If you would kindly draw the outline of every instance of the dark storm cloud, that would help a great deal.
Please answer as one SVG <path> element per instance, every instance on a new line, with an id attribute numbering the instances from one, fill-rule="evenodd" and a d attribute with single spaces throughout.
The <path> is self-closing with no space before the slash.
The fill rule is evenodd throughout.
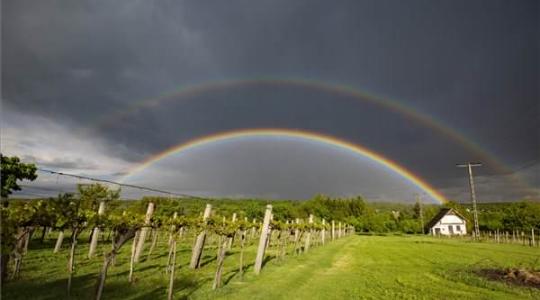
<path id="1" fill-rule="evenodd" d="M 116 115 L 137 100 L 154 97 L 193 83 L 232 78 L 277 77 L 309 78 L 342 83 L 379 94 L 416 108 L 463 132 L 514 167 L 539 158 L 539 44 L 538 3 L 534 1 L 457 1 L 436 3 L 421 1 L 342 1 L 331 4 L 325 1 L 228 1 L 212 3 L 201 1 L 17 1 L 3 1 L 2 18 L 2 78 L 4 114 L 14 113 L 38 116 L 34 129 L 45 117 L 69 129 L 69 136 L 89 141 L 98 140 L 104 154 L 128 161 L 136 161 L 171 146 L 198 136 L 236 128 L 263 127 L 300 128 L 333 135 L 364 145 L 402 164 L 441 188 L 454 189 L 463 172 L 453 167 L 456 162 L 481 159 L 477 154 L 404 117 L 367 104 L 356 104 L 346 97 L 301 88 L 256 86 L 201 94 L 122 117 L 109 126 L 101 127 L 97 125 L 104 115 Z M 487 165 L 479 174 L 487 177 L 499 173 Z M 30 149 L 20 143 L 17 149 Z M 71 147 L 73 152 L 86 150 Z M 3 122 L 8 127 L 16 124 Z"/>

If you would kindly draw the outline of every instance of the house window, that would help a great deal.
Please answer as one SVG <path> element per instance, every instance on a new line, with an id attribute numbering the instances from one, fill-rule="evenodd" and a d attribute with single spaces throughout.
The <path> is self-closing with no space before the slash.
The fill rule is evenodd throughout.
<path id="1" fill-rule="evenodd" d="M 456 225 L 456 231 L 461 232 L 461 228 L 460 225 Z"/>

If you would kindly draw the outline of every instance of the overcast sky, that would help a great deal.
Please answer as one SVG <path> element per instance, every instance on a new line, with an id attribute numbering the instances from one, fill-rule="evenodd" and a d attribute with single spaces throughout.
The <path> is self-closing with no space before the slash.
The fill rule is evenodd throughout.
<path id="1" fill-rule="evenodd" d="M 540 33 L 539 1 L 130 1 L 40 1 L 8 0 L 2 2 L 2 84 L 1 153 L 19 156 L 44 168 L 117 180 L 139 162 L 174 145 L 202 136 L 235 129 L 275 127 L 307 130 L 333 136 L 368 148 L 396 162 L 430 183 L 450 200 L 469 201 L 465 170 L 454 167 L 457 162 L 486 160 L 486 152 L 507 169 L 488 164 L 476 169 L 480 201 L 539 199 L 540 173 Z M 317 193 L 346 196 L 359 194 L 371 200 L 411 201 L 418 189 L 386 168 L 363 157 L 330 146 L 291 139 L 256 138 L 205 145 L 171 157 L 130 178 L 133 182 L 178 192 L 212 196 L 259 197 L 306 199 Z M 188 95 L 177 95 L 138 110 L 130 108 L 134 103 L 162 96 L 186 87 L 226 80 L 260 78 L 305 79 L 332 85 L 343 85 L 404 105 L 434 120 L 484 149 L 482 153 L 414 119 L 363 99 L 303 85 L 258 83 L 200 90 Z M 75 183 L 41 175 L 32 193 L 71 189 Z"/>

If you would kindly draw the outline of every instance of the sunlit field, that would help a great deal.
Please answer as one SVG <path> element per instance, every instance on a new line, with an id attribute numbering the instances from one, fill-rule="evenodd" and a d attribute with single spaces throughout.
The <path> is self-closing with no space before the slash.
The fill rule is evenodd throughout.
<path id="1" fill-rule="evenodd" d="M 174 299 L 377 299 L 386 298 L 537 299 L 540 294 L 538 289 L 516 286 L 489 280 L 475 274 L 480 269 L 512 267 L 520 265 L 538 269 L 540 265 L 540 249 L 516 245 L 471 242 L 467 239 L 446 239 L 416 236 L 354 236 L 346 237 L 312 249 L 307 253 L 296 255 L 290 253 L 282 259 L 277 258 L 275 245 L 270 246 L 262 273 L 258 276 L 254 275 L 252 269 L 256 248 L 252 243 L 246 248 L 245 259 L 247 267 L 243 280 L 238 274 L 239 252 L 235 247 L 227 253 L 224 265 L 224 287 L 214 292 L 211 287 L 216 266 L 216 249 L 213 245 L 204 249 L 201 269 L 195 271 L 188 269 L 191 252 L 192 237 L 188 237 L 178 250 Z M 66 299 L 67 274 L 66 269 L 68 250 L 66 246 L 58 254 L 52 254 L 55 237 L 51 235 L 43 244 L 33 239 L 18 281 L 6 283 L 2 292 L 4 299 Z M 167 239 L 162 237 L 158 242 L 157 247 L 150 256 L 143 255 L 143 261 L 135 266 L 133 283 L 128 283 L 130 247 L 124 247 L 115 264 L 110 270 L 103 297 L 107 299 L 163 299 L 167 296 L 168 276 L 164 273 L 167 256 Z M 83 236 L 77 249 L 76 264 L 72 295 L 73 299 L 93 299 L 97 275 L 102 263 L 102 257 L 90 259 L 86 258 L 88 246 Z M 98 247 L 98 252 L 109 250 L 109 244 L 105 243 Z"/>

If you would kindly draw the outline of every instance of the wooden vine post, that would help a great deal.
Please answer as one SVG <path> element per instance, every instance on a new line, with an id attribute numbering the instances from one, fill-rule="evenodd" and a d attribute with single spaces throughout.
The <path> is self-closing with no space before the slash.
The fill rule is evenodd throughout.
<path id="1" fill-rule="evenodd" d="M 342 236 L 342 224 L 343 223 L 339 222 L 338 227 L 338 238 L 341 238 Z"/>
<path id="2" fill-rule="evenodd" d="M 294 232 L 294 254 L 297 255 L 298 255 L 300 250 L 298 246 L 301 238 L 301 232 L 299 227 L 300 222 L 299 218 L 297 218 L 295 219 Z"/>
<path id="3" fill-rule="evenodd" d="M 256 275 L 260 274 L 264 257 L 266 246 L 267 241 L 268 237 L 270 220 L 272 212 L 272 205 L 268 204 L 266 208 L 260 239 L 255 263 L 254 267 L 254 271 Z"/>
<path id="4" fill-rule="evenodd" d="M 229 238 L 233 237 L 238 229 L 238 226 L 233 222 L 228 223 L 224 216 L 222 226 L 217 225 L 213 228 L 215 232 L 220 236 L 219 240 L 220 242 L 218 250 L 217 261 L 217 266 L 213 284 L 212 289 L 216 289 L 222 287 L 222 280 L 223 266 L 229 241 Z"/>
<path id="5" fill-rule="evenodd" d="M 206 237 L 206 228 L 205 230 L 201 231 L 197 237 L 195 244 L 192 251 L 192 255 L 190 263 L 190 268 L 193 269 L 197 269 L 199 266 Z M 207 220 L 210 216 L 212 207 L 211 204 L 207 204 L 203 215 L 203 222 L 206 222 Z"/>
<path id="6" fill-rule="evenodd" d="M 189 224 L 187 219 L 184 217 L 179 218 L 176 212 L 171 220 L 171 224 L 170 231 L 172 238 L 169 245 L 169 255 L 166 268 L 166 273 L 170 273 L 169 278 L 168 296 L 167 300 L 172 300 L 174 293 L 174 285 L 176 265 L 177 246 L 178 242 L 182 239 L 184 227 Z"/>
<path id="7" fill-rule="evenodd" d="M 265 251 L 271 246 L 273 230 L 271 226 L 269 225 L 265 247 Z M 270 223 L 268 224 L 271 224 L 274 216 L 272 212 L 270 215 Z M 262 227 L 261 230 L 262 232 Z"/>
<path id="8" fill-rule="evenodd" d="M 100 228 L 96 226 L 93 230 L 92 236 L 89 248 L 88 257 L 88 258 L 92 258 L 94 256 L 97 246 L 100 233 Z M 103 216 L 105 212 L 105 201 L 101 201 L 99 204 L 98 213 L 99 216 Z"/>
<path id="9" fill-rule="evenodd" d="M 308 252 L 310 246 L 312 233 L 313 233 L 313 229 L 311 227 L 313 224 L 313 215 L 311 214 L 310 213 L 308 222 L 310 227 L 308 232 L 307 233 L 305 240 L 304 252 Z"/>
<path id="10" fill-rule="evenodd" d="M 168 271 L 170 268 L 170 275 L 169 282 L 168 295 L 167 299 L 170 300 L 174 299 L 173 298 L 174 288 L 174 281 L 176 265 L 176 253 L 177 243 L 176 238 L 175 236 L 172 240 L 170 247 L 172 254 L 172 261 L 173 262 L 169 261 L 169 265 L 167 269 Z"/>
<path id="11" fill-rule="evenodd" d="M 239 273 L 241 281 L 243 279 L 244 271 L 243 263 L 244 259 L 244 251 L 245 243 L 247 239 L 247 234 L 248 222 L 247 217 L 245 217 L 244 222 L 240 227 L 240 246 L 239 267 Z"/>
<path id="12" fill-rule="evenodd" d="M 169 247 L 171 247 L 171 243 L 172 244 L 175 226 L 173 225 L 171 225 L 169 231 L 170 229 L 168 244 Z M 178 213 L 176 212 L 174 212 L 173 216 L 173 220 L 174 220 L 178 217 Z"/>
<path id="13" fill-rule="evenodd" d="M 112 250 L 104 256 L 104 262 L 100 273 L 98 279 L 97 283 L 96 296 L 95 300 L 101 300 L 103 292 L 108 269 L 115 259 L 116 256 L 119 252 L 121 247 L 130 239 L 135 237 L 140 228 L 140 224 L 123 224 L 116 228 L 116 231 L 118 235 L 114 242 L 113 241 Z M 129 278 L 130 282 L 132 281 L 133 271 L 132 265 L 131 265 Z"/>
<path id="14" fill-rule="evenodd" d="M 129 274 L 128 276 L 128 280 L 131 284 L 133 281 L 133 273 L 134 269 L 135 257 L 136 249 L 140 235 L 141 230 L 140 230 L 136 232 L 134 237 L 131 249 L 130 264 Z"/>

